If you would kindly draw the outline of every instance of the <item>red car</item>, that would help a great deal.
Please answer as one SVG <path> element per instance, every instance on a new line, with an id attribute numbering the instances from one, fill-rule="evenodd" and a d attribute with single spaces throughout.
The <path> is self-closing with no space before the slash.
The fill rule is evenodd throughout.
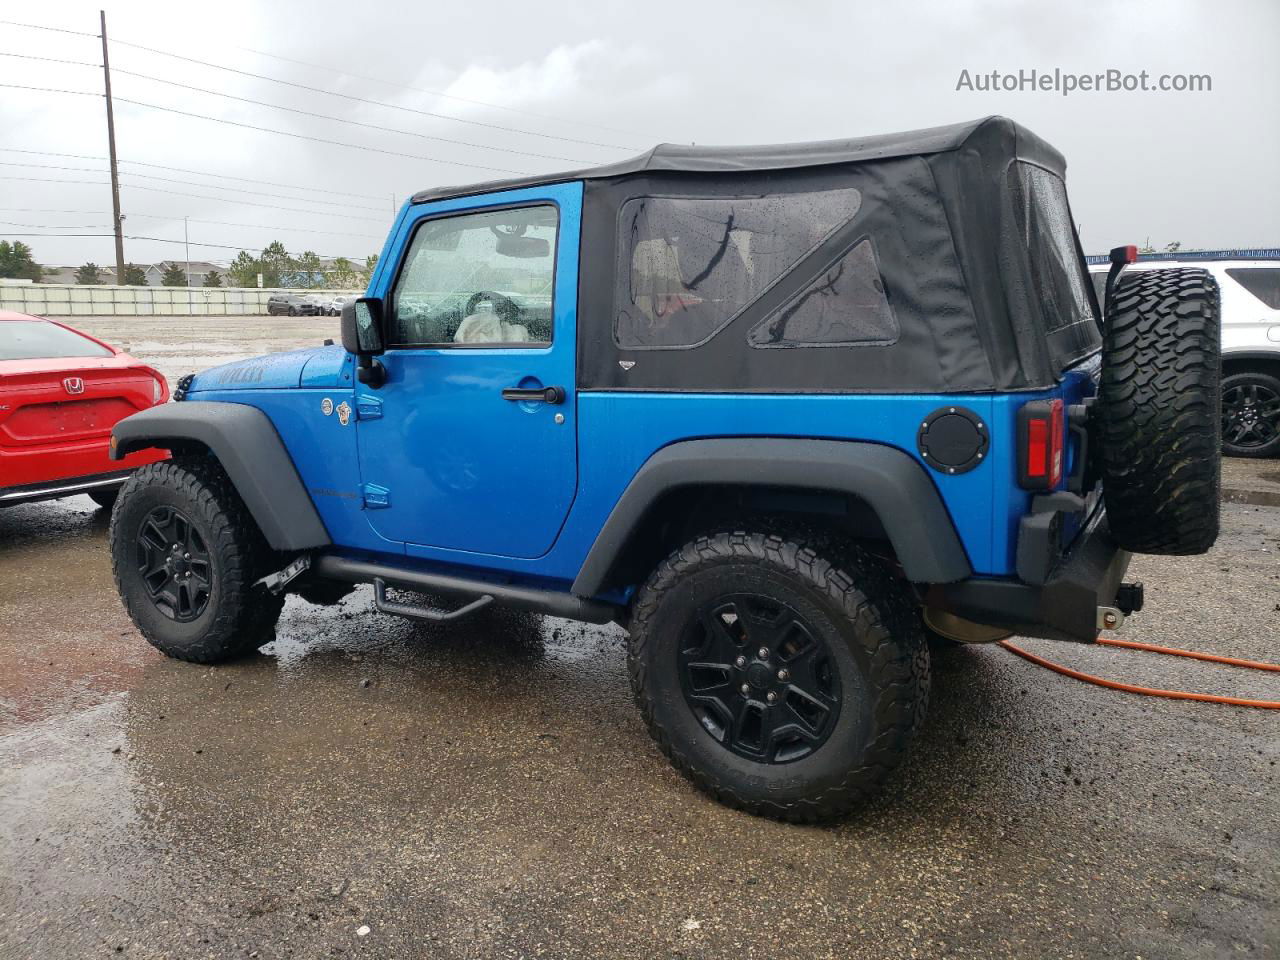
<path id="1" fill-rule="evenodd" d="M 162 374 L 124 352 L 57 321 L 0 310 L 0 506 L 85 493 L 101 506 L 112 505 L 120 486 L 133 468 L 165 458 L 166 454 L 152 449 L 114 463 L 108 456 L 111 429 L 120 419 L 169 399 L 169 388 Z"/>

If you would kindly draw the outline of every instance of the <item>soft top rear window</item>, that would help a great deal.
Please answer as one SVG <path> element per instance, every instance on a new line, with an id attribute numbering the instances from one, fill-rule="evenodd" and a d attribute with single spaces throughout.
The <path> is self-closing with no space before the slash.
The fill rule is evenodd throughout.
<path id="1" fill-rule="evenodd" d="M 1035 308 L 1018 318 L 1044 339 L 1046 354 L 1052 369 L 1062 372 L 1097 350 L 1102 342 L 1095 312 L 1092 284 L 1081 254 L 1063 180 L 1058 174 L 1034 163 L 1020 160 L 1010 165 L 1008 179 L 1014 207 L 1018 246 L 1025 252 L 1029 290 Z"/>
<path id="2" fill-rule="evenodd" d="M 1073 324 L 1093 321 L 1093 310 L 1087 291 L 1085 270 L 1077 251 L 1074 225 L 1071 220 L 1064 181 L 1052 172 L 1028 162 L 1016 162 L 1011 169 L 1012 187 L 1017 205 L 1019 225 L 1029 258 L 1034 289 L 1043 306 L 1047 332 L 1057 331 Z"/>
<path id="3" fill-rule="evenodd" d="M 114 355 L 113 351 L 69 329 L 41 320 L 20 320 L 16 321 L 0 321 L 0 360 L 14 360 L 93 357 L 109 357 Z"/>

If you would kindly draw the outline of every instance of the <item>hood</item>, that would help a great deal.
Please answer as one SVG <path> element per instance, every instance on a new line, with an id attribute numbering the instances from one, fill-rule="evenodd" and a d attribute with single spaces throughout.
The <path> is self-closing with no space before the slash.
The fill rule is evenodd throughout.
<path id="1" fill-rule="evenodd" d="M 351 382 L 352 359 L 341 346 L 327 345 L 255 357 L 214 367 L 195 375 L 186 391 L 188 395 L 200 391 L 212 391 L 284 389 L 302 386 L 329 387 Z"/>

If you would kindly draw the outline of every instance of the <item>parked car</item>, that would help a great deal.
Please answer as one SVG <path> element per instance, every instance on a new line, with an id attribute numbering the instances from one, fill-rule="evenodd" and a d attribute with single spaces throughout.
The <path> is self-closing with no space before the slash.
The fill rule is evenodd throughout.
<path id="1" fill-rule="evenodd" d="M 316 311 L 314 304 L 309 302 L 306 298 L 300 295 L 284 294 L 275 294 L 269 297 L 267 304 L 268 315 L 286 315 L 290 316 L 313 315 Z"/>
<path id="2" fill-rule="evenodd" d="M 201 452 L 137 472 L 116 507 L 109 541 L 119 593 L 143 636 L 167 655 L 204 664 L 230 659 L 269 640 L 288 591 L 325 603 L 369 582 L 381 612 L 447 623 L 497 603 L 628 629 L 631 689 L 657 745 L 683 774 L 723 803 L 791 821 L 835 816 L 860 804 L 903 759 L 925 713 L 929 684 L 927 631 L 956 642 L 992 642 L 1013 632 L 1088 643 L 1142 608 L 1142 584 L 1123 582 L 1131 553 L 1192 554 L 1208 550 L 1218 534 L 1218 292 L 1210 273 L 1184 267 L 1129 276 L 1103 333 L 1067 198 L 1062 154 L 1011 120 L 993 118 L 929 130 L 832 142 L 741 148 L 668 145 L 597 170 L 422 191 L 402 207 L 368 294 L 343 306 L 342 344 L 228 364 L 186 380 L 185 400 L 117 424 L 117 456 L 193 439 Z M 138 550 L 159 564 L 162 547 L 146 540 L 150 529 L 196 531 L 205 547 L 161 581 L 143 578 Z M 1177 361 L 1178 380 L 1146 373 Z"/>
<path id="3" fill-rule="evenodd" d="M 0 310 L 0 506 L 86 493 L 102 507 L 113 503 L 122 483 L 134 468 L 166 458 L 165 450 L 150 449 L 113 461 L 109 451 L 111 427 L 131 414 L 165 403 L 169 395 L 167 383 L 160 372 L 96 338 L 56 321 Z"/>
<path id="4" fill-rule="evenodd" d="M 330 299 L 327 295 L 311 294 L 303 297 L 303 303 L 310 308 L 309 315 L 322 316 L 326 316 L 330 314 Z"/>
<path id="5" fill-rule="evenodd" d="M 1257 259 L 1225 258 L 1209 260 L 1197 255 L 1173 256 L 1144 259 L 1126 268 L 1127 272 L 1163 270 L 1192 264 L 1211 273 L 1220 288 L 1222 305 L 1222 426 L 1224 454 L 1236 457 L 1280 457 L 1280 259 Z M 1103 295 L 1108 267 L 1097 264 L 1089 269 L 1100 299 Z"/>
<path id="6" fill-rule="evenodd" d="M 343 307 L 347 301 L 355 299 L 353 296 L 341 295 L 334 297 L 326 303 L 328 316 L 340 316 Z"/>

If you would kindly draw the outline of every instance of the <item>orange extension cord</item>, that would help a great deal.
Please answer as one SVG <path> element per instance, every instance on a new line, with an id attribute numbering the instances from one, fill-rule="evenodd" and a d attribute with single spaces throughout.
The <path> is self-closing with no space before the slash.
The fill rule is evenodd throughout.
<path id="1" fill-rule="evenodd" d="M 1266 709 L 1280 709 L 1280 701 L 1259 700 L 1153 688 L 1123 683 L 1080 672 L 1040 657 L 1007 641 L 999 641 L 1000 646 L 1033 663 L 1068 677 L 1109 689 L 1144 695 Z M 1280 664 L 1265 663 L 1143 643 L 1099 637 L 1096 642 L 1102 645 L 1158 653 L 1245 668 L 1280 673 Z"/>

